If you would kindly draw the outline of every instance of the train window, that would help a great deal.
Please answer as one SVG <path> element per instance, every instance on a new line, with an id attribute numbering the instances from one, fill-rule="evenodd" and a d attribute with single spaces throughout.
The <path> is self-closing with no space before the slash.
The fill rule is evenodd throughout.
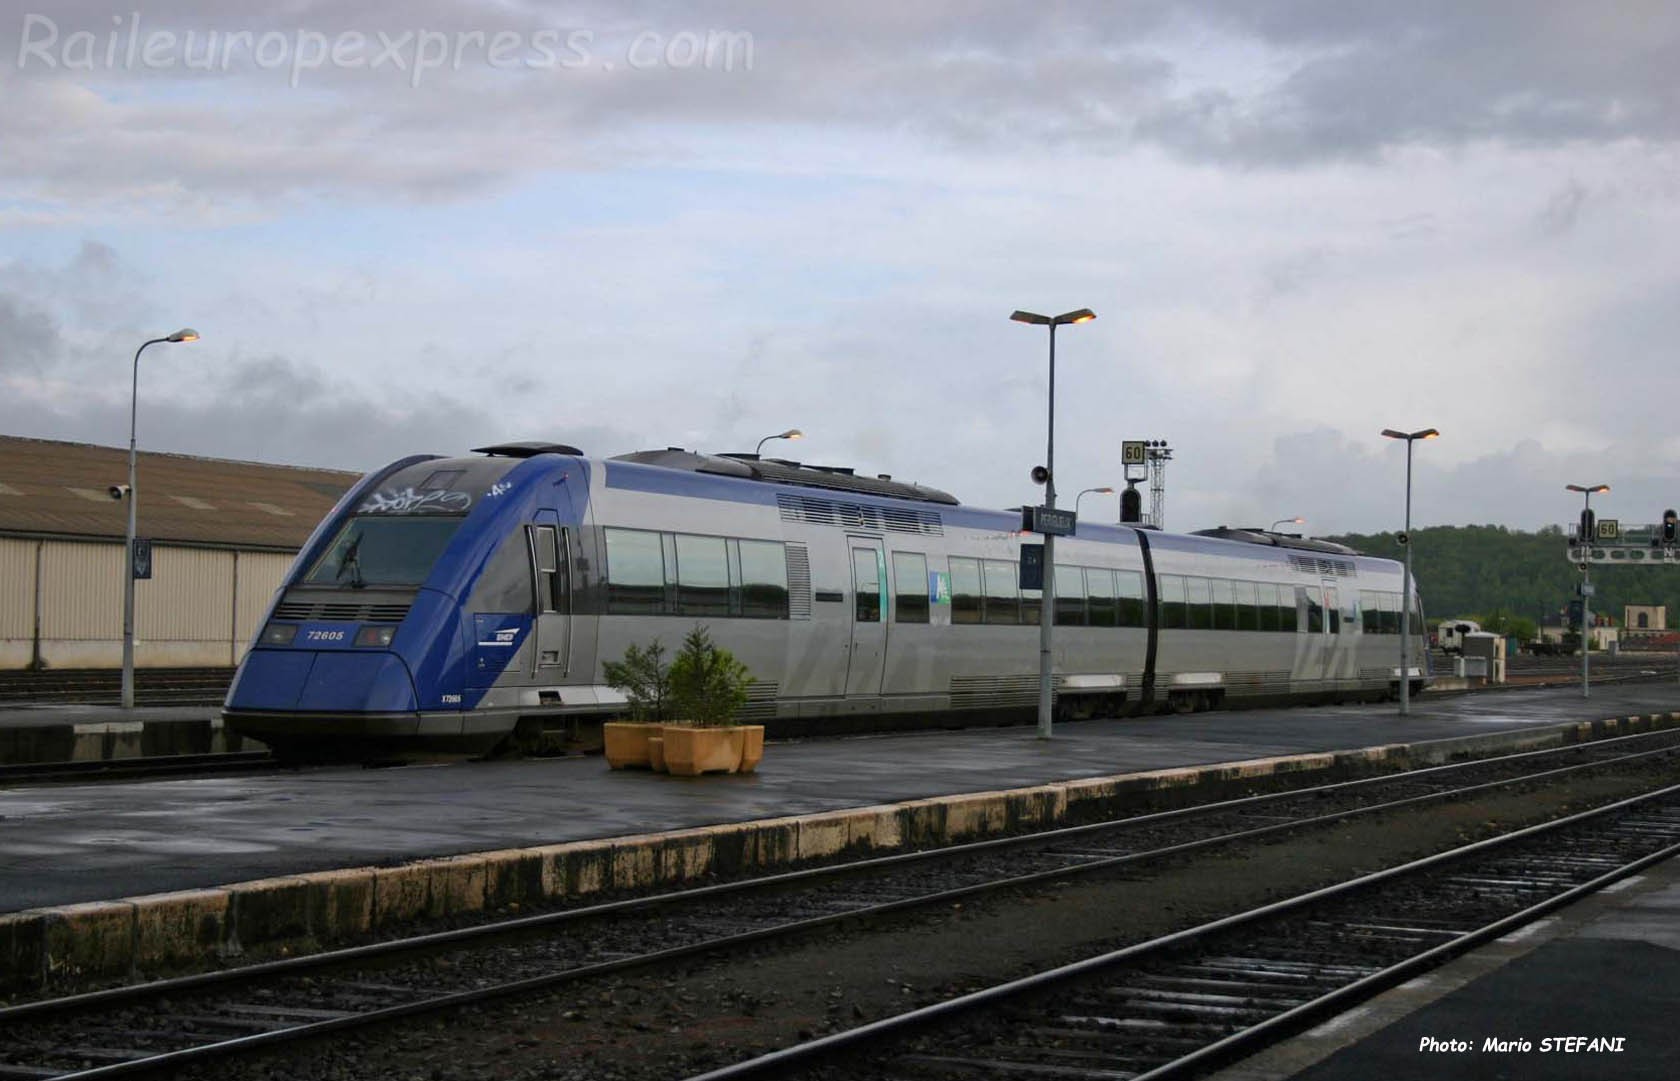
<path id="1" fill-rule="evenodd" d="M 739 554 L 739 600 L 740 616 L 750 618 L 789 619 L 789 594 L 785 547 L 781 542 L 740 540 L 738 544 Z"/>
<path id="2" fill-rule="evenodd" d="M 1085 577 L 1085 570 L 1076 566 L 1056 565 L 1055 570 L 1055 624 L 1079 626 L 1087 625 Z M 1092 570 L 1092 576 L 1107 575 L 1107 571 Z"/>
<path id="3" fill-rule="evenodd" d="M 930 615 L 927 564 L 925 555 L 920 553 L 894 552 L 892 558 L 895 593 L 894 598 L 894 621 L 902 623 L 929 623 Z"/>
<path id="4" fill-rule="evenodd" d="M 359 589 L 370 584 L 420 586 L 464 519 L 456 516 L 437 517 L 376 515 L 352 517 L 305 579 L 309 584 Z"/>
<path id="5" fill-rule="evenodd" d="M 1417 597 L 1413 597 L 1410 615 L 1410 630 L 1414 636 L 1426 633 L 1422 609 Z"/>
<path id="6" fill-rule="evenodd" d="M 1255 583 L 1256 606 L 1258 619 L 1258 629 L 1267 632 L 1275 632 L 1282 629 L 1278 607 L 1278 590 L 1275 584 L 1268 583 Z"/>
<path id="7" fill-rule="evenodd" d="M 1141 573 L 1136 571 L 1119 571 L 1114 574 L 1118 580 L 1119 614 L 1119 625 L 1131 627 L 1143 627 L 1147 625 L 1146 614 L 1146 598 L 1143 578 Z"/>
<path id="8" fill-rule="evenodd" d="M 536 573 L 536 587 L 538 608 L 539 612 L 556 612 L 562 610 L 563 592 L 564 586 L 559 573 L 560 562 L 558 542 L 559 532 L 554 526 L 545 526 L 528 527 Z"/>
<path id="9" fill-rule="evenodd" d="M 1336 634 L 1340 633 L 1341 628 L 1340 609 L 1338 590 L 1333 587 L 1325 587 L 1324 592 L 1327 626 L 1329 633 Z"/>
<path id="10" fill-rule="evenodd" d="M 1185 580 L 1182 576 L 1172 575 L 1161 575 L 1159 580 L 1160 616 L 1160 626 L 1165 629 L 1182 629 L 1188 626 L 1185 591 Z"/>
<path id="11" fill-rule="evenodd" d="M 1380 604 L 1374 591 L 1362 590 L 1359 594 L 1359 602 L 1361 610 L 1363 632 L 1369 634 L 1381 633 L 1380 628 Z"/>
<path id="12" fill-rule="evenodd" d="M 1259 629 L 1260 621 L 1256 599 L 1256 583 L 1245 581 L 1233 582 L 1233 594 L 1235 609 L 1235 628 L 1240 631 L 1254 631 Z"/>
<path id="13" fill-rule="evenodd" d="M 952 557 L 949 561 L 952 601 L 952 624 L 977 624 L 982 622 L 983 608 L 980 563 L 977 559 Z"/>
<path id="14" fill-rule="evenodd" d="M 1213 610 L 1212 615 L 1212 629 L 1229 631 L 1237 629 L 1233 583 L 1227 580 L 1215 579 L 1210 584 Z"/>
<path id="15" fill-rule="evenodd" d="M 675 538 L 677 561 L 677 613 L 684 615 L 702 615 L 725 616 L 730 615 L 728 563 L 724 538 L 677 534 Z"/>
<path id="16" fill-rule="evenodd" d="M 988 624 L 1017 624 L 1021 622 L 1018 582 L 1019 566 L 1011 561 L 983 560 L 985 592 L 984 622 Z"/>
<path id="17" fill-rule="evenodd" d="M 1042 590 L 1030 589 L 1020 589 L 1021 618 L 1020 623 L 1038 626 L 1042 605 Z M 1016 581 L 1019 582 L 1019 569 L 1017 563 Z"/>
<path id="18" fill-rule="evenodd" d="M 1296 595 L 1296 589 L 1284 584 L 1277 584 L 1277 615 L 1279 631 L 1287 633 L 1297 633 L 1302 627 L 1302 614 Z"/>
<path id="19" fill-rule="evenodd" d="M 1121 624 L 1113 572 L 1099 568 L 1085 568 L 1085 587 L 1089 625 L 1100 627 L 1113 627 Z"/>
<path id="20" fill-rule="evenodd" d="M 663 552 L 661 534 L 649 531 L 607 528 L 605 532 L 607 552 L 607 611 L 612 614 L 662 614 L 667 611 Z"/>
<path id="21" fill-rule="evenodd" d="M 877 554 L 874 548 L 853 548 L 855 603 L 856 623 L 873 623 L 881 621 L 881 593 Z"/>
<path id="22" fill-rule="evenodd" d="M 1392 593 L 1382 593 L 1380 596 L 1382 633 L 1399 635 L 1400 631 L 1400 618 L 1399 595 Z"/>
<path id="23" fill-rule="evenodd" d="M 1185 580 L 1187 625 L 1191 629 L 1204 630 L 1212 628 L 1210 584 L 1208 579 L 1197 576 L 1187 576 Z"/>

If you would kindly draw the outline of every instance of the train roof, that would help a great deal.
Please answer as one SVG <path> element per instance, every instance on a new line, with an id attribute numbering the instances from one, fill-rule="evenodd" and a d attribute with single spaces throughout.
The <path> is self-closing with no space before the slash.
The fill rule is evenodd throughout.
<path id="1" fill-rule="evenodd" d="M 1282 534 L 1259 528 L 1236 528 L 1221 526 L 1216 528 L 1191 531 L 1191 535 L 1222 539 L 1281 548 L 1355 556 L 1363 555 L 1354 548 L 1335 542 L 1307 538 L 1291 534 Z"/>
<path id="2" fill-rule="evenodd" d="M 614 456 L 611 460 L 735 478 L 956 506 L 960 502 L 949 493 L 923 485 L 893 480 L 889 475 L 859 476 L 853 468 L 809 465 L 784 459 L 766 459 L 750 454 L 728 454 L 710 455 L 675 448 L 649 450 Z"/>

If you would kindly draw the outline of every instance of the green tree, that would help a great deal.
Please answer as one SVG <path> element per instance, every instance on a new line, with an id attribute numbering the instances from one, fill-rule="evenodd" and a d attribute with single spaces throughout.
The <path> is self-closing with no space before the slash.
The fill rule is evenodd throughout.
<path id="1" fill-rule="evenodd" d="M 746 703 L 748 686 L 754 681 L 746 666 L 727 650 L 714 645 L 705 626 L 697 626 L 685 637 L 682 647 L 670 665 L 670 692 L 677 715 L 702 727 L 726 725 Z"/>
<path id="2" fill-rule="evenodd" d="M 1412 531 L 1414 571 L 1426 614 L 1433 622 L 1443 618 L 1477 618 L 1473 613 L 1506 613 L 1513 617 L 1558 624 L 1581 583 L 1581 572 L 1567 560 L 1568 535 L 1556 525 L 1530 532 L 1491 525 L 1426 527 Z M 1672 623 L 1680 614 L 1680 568 L 1648 563 L 1639 565 L 1595 566 L 1590 571 L 1595 591 L 1591 610 L 1621 621 L 1624 607 L 1630 604 L 1666 604 Z M 1369 555 L 1399 560 L 1405 554 L 1391 532 L 1327 537 Z"/>
<path id="3" fill-rule="evenodd" d="M 662 721 L 670 719 L 673 702 L 671 670 L 664 662 L 664 647 L 657 639 L 645 647 L 630 645 L 621 661 L 606 661 L 603 667 L 606 680 L 609 686 L 625 693 L 633 721 Z"/>
<path id="4" fill-rule="evenodd" d="M 1484 615 L 1477 620 L 1484 631 L 1499 635 L 1512 637 L 1524 642 L 1531 641 L 1538 637 L 1538 625 L 1535 620 L 1500 609 Z"/>

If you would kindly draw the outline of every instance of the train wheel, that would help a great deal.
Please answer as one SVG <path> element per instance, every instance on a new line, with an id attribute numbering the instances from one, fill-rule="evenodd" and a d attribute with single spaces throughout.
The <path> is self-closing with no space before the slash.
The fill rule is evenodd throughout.
<path id="1" fill-rule="evenodd" d="M 1193 713 L 1197 707 L 1195 694 L 1181 692 L 1173 692 L 1170 697 L 1173 712 L 1182 715 Z"/>

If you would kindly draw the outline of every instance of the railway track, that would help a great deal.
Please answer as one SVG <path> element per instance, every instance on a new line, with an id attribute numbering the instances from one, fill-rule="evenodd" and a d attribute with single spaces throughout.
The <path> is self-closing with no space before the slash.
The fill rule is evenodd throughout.
<path id="1" fill-rule="evenodd" d="M 0 786 L 63 781 L 127 781 L 278 769 L 279 765 L 268 751 L 246 751 L 154 756 L 36 763 L 0 764 Z"/>
<path id="2" fill-rule="evenodd" d="M 11 705 L 61 704 L 117 705 L 121 696 L 121 671 L 117 669 L 0 670 L 0 707 Z M 225 698 L 234 673 L 234 668 L 138 668 L 135 673 L 135 704 L 142 706 L 177 706 L 220 705 Z"/>
<path id="3" fill-rule="evenodd" d="M 1148 1081 L 1197 1075 L 1322 1019 L 1640 870 L 1680 853 L 1680 785 L 1427 858 L 891 1018 L 692 1077 L 688 1081 L 732 1081 L 805 1072 L 812 1079 L 1027 1077 Z M 833 1058 L 865 1048 L 869 1057 L 837 1064 Z"/>
<path id="4" fill-rule="evenodd" d="M 1668 731 L 1288 792 L 933 851 L 902 854 L 620 901 L 174 980 L 21 1004 L 0 1010 L 0 1078 L 103 1078 L 184 1066 L 301 1038 L 327 1036 L 406 1016 L 444 1011 L 494 998 L 527 995 L 573 981 L 887 914 L 949 905 L 957 899 L 1105 872 L 1146 875 L 1151 864 L 1207 846 L 1252 843 L 1285 831 L 1309 830 L 1361 815 L 1389 813 L 1513 785 L 1535 785 L 1588 771 L 1670 764 L 1680 750 L 1680 732 Z"/>

